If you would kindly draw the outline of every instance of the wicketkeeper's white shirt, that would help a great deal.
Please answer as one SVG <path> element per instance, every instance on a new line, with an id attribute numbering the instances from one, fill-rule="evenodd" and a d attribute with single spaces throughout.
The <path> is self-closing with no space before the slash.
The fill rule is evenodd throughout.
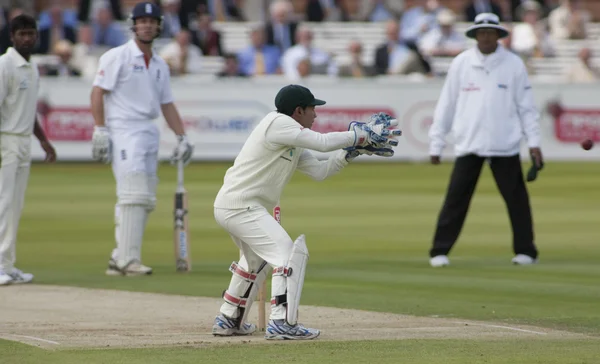
<path id="1" fill-rule="evenodd" d="M 446 135 L 452 131 L 455 141 L 455 155 L 475 154 L 481 156 L 507 156 L 519 154 L 521 141 L 525 135 L 529 147 L 539 147 L 541 138 L 538 120 L 539 116 L 526 68 L 522 60 L 516 55 L 499 46 L 495 52 L 487 56 L 482 55 L 476 47 L 461 53 L 452 62 L 435 110 L 433 123 L 429 132 L 430 140 L 430 155 L 439 156 L 446 145 Z"/>
<path id="2" fill-rule="evenodd" d="M 37 67 L 34 63 L 26 61 L 14 48 L 10 47 L 4 55 L 0 56 L 0 133 L 27 136 L 32 135 L 36 118 L 36 114 L 39 85 L 39 75 Z"/>
<path id="3" fill-rule="evenodd" d="M 135 121 L 154 120 L 161 114 L 161 105 L 173 102 L 170 80 L 169 69 L 165 61 L 154 52 L 148 66 L 146 66 L 143 53 L 133 39 L 123 45 L 112 49 L 102 55 L 99 61 L 99 68 L 93 85 L 110 92 L 105 95 L 105 117 L 107 121 L 114 120 Z"/>
<path id="4" fill-rule="evenodd" d="M 322 180 L 336 173 L 349 163 L 345 159 L 346 152 L 340 149 L 355 145 L 355 135 L 353 131 L 322 134 L 303 127 L 291 117 L 277 112 L 271 112 L 262 119 L 252 132 L 236 158 L 233 165 L 226 172 L 223 185 L 218 194 L 214 203 L 214 207 L 219 208 L 236 209 L 261 206 L 270 211 L 277 205 L 284 188 L 291 178 L 296 169 L 316 180 Z M 324 152 L 341 150 L 327 160 L 319 161 L 308 149 Z"/>

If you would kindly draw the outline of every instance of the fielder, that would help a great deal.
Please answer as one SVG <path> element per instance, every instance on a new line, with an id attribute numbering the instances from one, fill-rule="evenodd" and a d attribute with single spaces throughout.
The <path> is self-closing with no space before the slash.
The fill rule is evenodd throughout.
<path id="1" fill-rule="evenodd" d="M 16 257 L 16 238 L 30 171 L 31 149 L 31 136 L 33 132 L 46 154 L 46 162 L 56 161 L 56 153 L 46 136 L 36 117 L 36 109 L 39 86 L 39 74 L 36 65 L 29 61 L 38 37 L 36 20 L 29 15 L 19 15 L 10 22 L 10 36 L 13 44 L 0 59 L 0 156 L 1 160 L 0 173 L 0 285 L 15 283 L 27 283 L 33 280 L 33 274 L 23 272 L 15 267 Z"/>
<path id="2" fill-rule="evenodd" d="M 369 124 L 351 122 L 349 131 L 323 134 L 315 132 L 310 129 L 316 117 L 315 106 L 324 105 L 325 101 L 316 99 L 307 88 L 297 85 L 290 85 L 281 89 L 275 99 L 276 111 L 267 114 L 251 133 L 231 168 L 226 173 L 223 184 L 214 203 L 215 220 L 225 229 L 242 252 L 242 257 L 231 265 L 230 270 L 233 274 L 229 287 L 223 294 L 224 302 L 213 324 L 213 334 L 217 336 L 248 335 L 256 331 L 256 326 L 246 322 L 248 312 L 267 273 L 266 264 L 273 268 L 272 281 L 271 315 L 265 335 L 265 339 L 313 339 L 319 336 L 320 330 L 305 327 L 297 322 L 299 304 L 308 252 L 303 234 L 294 241 L 270 213 L 276 205 L 285 186 L 296 169 L 316 180 L 322 180 L 337 173 L 359 154 L 394 155 L 390 146 L 397 145 L 397 140 L 389 137 L 400 134 L 399 130 L 389 131 L 390 127 L 397 125 L 397 121 L 384 114 L 377 114 Z M 319 161 L 308 149 L 324 152 L 340 151 L 325 161 Z"/>
<path id="3" fill-rule="evenodd" d="M 112 169 L 116 181 L 117 203 L 115 209 L 115 235 L 117 248 L 113 250 L 106 275 L 146 275 L 152 273 L 152 269 L 141 263 L 141 248 L 148 215 L 156 206 L 157 171 L 160 131 L 154 121 L 161 111 L 167 123 L 177 136 L 178 143 L 172 158 L 172 164 L 181 159 L 186 165 L 190 161 L 193 149 L 186 136 L 182 121 L 173 102 L 168 65 L 152 49 L 153 40 L 161 34 L 162 18 L 160 9 L 151 2 L 137 3 L 132 12 L 134 38 L 125 44 L 107 51 L 99 60 L 99 67 L 91 94 L 91 107 L 95 125 L 92 141 L 94 159 L 107 163 L 112 161 Z"/>

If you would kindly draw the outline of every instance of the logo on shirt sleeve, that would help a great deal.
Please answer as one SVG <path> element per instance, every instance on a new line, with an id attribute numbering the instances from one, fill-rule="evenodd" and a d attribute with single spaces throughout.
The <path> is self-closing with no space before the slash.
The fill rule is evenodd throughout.
<path id="1" fill-rule="evenodd" d="M 103 71 L 102 69 L 98 71 L 98 76 L 103 77 L 105 74 L 104 69 Z"/>

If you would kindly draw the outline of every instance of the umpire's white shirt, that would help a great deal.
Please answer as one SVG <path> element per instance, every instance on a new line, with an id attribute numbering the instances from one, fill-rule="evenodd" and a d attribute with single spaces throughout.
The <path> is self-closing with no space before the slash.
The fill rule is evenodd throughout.
<path id="1" fill-rule="evenodd" d="M 39 86 L 39 74 L 36 65 L 25 60 L 15 49 L 11 47 L 0 58 L 0 133 L 4 134 L 28 136 L 32 135 L 36 117 L 37 101 Z"/>
<path id="2" fill-rule="evenodd" d="M 251 133 L 235 160 L 233 166 L 226 172 L 224 183 L 217 196 L 214 204 L 215 208 L 238 209 L 261 206 L 270 211 L 275 207 L 285 186 L 291 178 L 296 169 L 316 180 L 322 180 L 336 173 L 349 163 L 345 159 L 346 152 L 342 150 L 325 161 L 319 161 L 308 149 L 316 150 L 322 152 L 328 152 L 355 145 L 355 135 L 353 131 L 322 134 L 303 127 L 291 117 L 277 112 L 271 112 L 264 117 Z"/>
<path id="3" fill-rule="evenodd" d="M 147 68 L 143 53 L 133 39 L 125 44 L 112 49 L 103 54 L 99 61 L 99 69 L 93 84 L 109 92 L 105 97 L 105 119 L 109 122 L 113 120 L 134 121 L 145 121 L 157 119 L 161 111 L 161 105 L 173 102 L 170 81 L 169 69 L 165 61 L 154 52 Z"/>
<path id="4" fill-rule="evenodd" d="M 519 154 L 521 140 L 525 135 L 529 147 L 539 147 L 541 138 L 538 121 L 539 117 L 525 65 L 519 57 L 500 46 L 495 52 L 485 56 L 475 47 L 460 54 L 452 62 L 435 111 L 433 123 L 429 132 L 430 140 L 430 156 L 440 156 L 446 144 L 445 137 L 451 130 L 455 141 L 454 146 L 456 156 L 471 154 L 482 156 L 507 156 Z"/>

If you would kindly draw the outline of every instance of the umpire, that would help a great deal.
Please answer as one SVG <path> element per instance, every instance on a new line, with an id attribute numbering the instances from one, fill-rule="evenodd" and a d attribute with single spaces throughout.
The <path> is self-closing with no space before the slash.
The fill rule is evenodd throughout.
<path id="1" fill-rule="evenodd" d="M 525 65 L 518 56 L 508 51 L 498 43 L 499 39 L 508 36 L 508 31 L 500 25 L 498 16 L 490 13 L 483 13 L 476 16 L 474 24 L 466 30 L 467 37 L 476 39 L 477 45 L 457 56 L 452 62 L 435 111 L 433 123 L 429 132 L 431 164 L 437 165 L 446 143 L 445 138 L 449 131 L 453 132 L 456 158 L 444 203 L 439 216 L 430 256 L 430 266 L 437 267 L 449 265 L 448 255 L 461 231 L 484 161 L 488 162 L 499 190 L 507 206 L 513 233 L 514 264 L 534 264 L 537 260 L 538 252 L 535 245 L 532 218 L 529 198 L 522 172 L 519 152 L 522 138 L 526 137 L 530 153 L 536 166 L 541 169 L 543 161 L 540 145 L 539 117 Z"/>

